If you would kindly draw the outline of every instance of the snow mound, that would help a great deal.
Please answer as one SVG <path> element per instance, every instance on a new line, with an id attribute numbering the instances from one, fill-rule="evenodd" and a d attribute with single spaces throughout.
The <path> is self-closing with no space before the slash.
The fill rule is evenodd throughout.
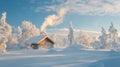
<path id="1" fill-rule="evenodd" d="M 120 57 L 118 58 L 106 59 L 98 61 L 90 65 L 89 67 L 120 67 L 120 62 L 119 64 L 120 60 Z"/>
<path id="2" fill-rule="evenodd" d="M 84 49 L 84 47 L 80 45 L 71 45 L 66 48 L 62 50 L 65 51 L 72 52 L 81 51 L 79 50 Z"/>

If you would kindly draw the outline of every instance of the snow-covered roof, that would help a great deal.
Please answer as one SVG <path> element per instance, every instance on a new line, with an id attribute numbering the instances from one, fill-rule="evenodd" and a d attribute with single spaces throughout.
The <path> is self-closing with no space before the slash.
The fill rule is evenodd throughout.
<path id="1" fill-rule="evenodd" d="M 41 36 L 37 36 L 33 37 L 26 41 L 27 44 L 36 43 L 37 43 L 41 40 L 47 37 L 46 35 L 39 35 Z"/>

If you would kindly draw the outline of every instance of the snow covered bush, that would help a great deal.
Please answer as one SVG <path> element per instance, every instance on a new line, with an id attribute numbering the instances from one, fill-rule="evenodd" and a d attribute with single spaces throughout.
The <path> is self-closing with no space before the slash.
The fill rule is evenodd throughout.
<path id="1" fill-rule="evenodd" d="M 54 42 L 55 42 L 54 47 L 55 48 L 64 48 L 68 46 L 68 42 L 67 38 L 62 38 L 64 37 L 60 38 L 60 36 L 58 36 L 55 34 L 53 34 L 52 37 L 51 37 Z"/>
<path id="2" fill-rule="evenodd" d="M 78 38 L 78 40 L 79 44 L 84 46 L 88 48 L 92 48 L 91 43 L 92 43 L 92 39 L 86 32 L 82 31 L 81 30 Z"/>
<path id="3" fill-rule="evenodd" d="M 94 49 L 100 49 L 101 47 L 100 41 L 95 41 L 91 43 L 91 44 Z"/>

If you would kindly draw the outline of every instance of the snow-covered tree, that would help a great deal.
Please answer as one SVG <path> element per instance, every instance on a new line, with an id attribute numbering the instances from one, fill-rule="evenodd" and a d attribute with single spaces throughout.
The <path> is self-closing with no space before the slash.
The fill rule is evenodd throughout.
<path id="1" fill-rule="evenodd" d="M 18 27 L 18 39 L 19 45 L 20 43 L 22 47 L 26 45 L 24 44 L 26 40 L 27 40 L 32 37 L 37 36 L 38 36 L 40 35 L 40 31 L 36 26 L 32 24 L 32 22 L 27 21 L 23 21 L 22 23 L 22 27 Z"/>
<path id="2" fill-rule="evenodd" d="M 54 34 L 52 36 L 53 39 L 52 39 L 55 43 L 57 39 L 57 36 L 58 35 Z"/>
<path id="3" fill-rule="evenodd" d="M 0 27 L 0 32 L 7 40 L 6 44 L 8 49 L 9 48 L 10 48 L 18 44 L 18 41 L 16 35 L 18 35 L 14 33 L 16 32 L 13 32 L 12 26 L 7 23 L 6 20 L 6 12 L 4 12 L 3 14 L 2 12 L 1 22 L 0 20 L 0 25 L 1 29 Z"/>
<path id="4" fill-rule="evenodd" d="M 0 25 L 4 27 L 6 24 L 6 12 L 2 13 L 2 18 L 1 16 L 0 23 L 1 21 Z"/>
<path id="5" fill-rule="evenodd" d="M 117 42 L 118 36 L 117 30 L 114 26 L 112 22 L 111 25 L 109 29 L 110 34 L 109 35 L 111 42 L 114 42 L 112 41 Z"/>
<path id="6" fill-rule="evenodd" d="M 22 30 L 20 26 L 19 25 L 17 29 L 18 31 L 18 35 L 21 36 L 22 34 Z"/>
<path id="7" fill-rule="evenodd" d="M 102 26 L 102 32 L 101 30 L 102 35 L 99 37 L 101 46 L 101 48 L 106 48 L 108 41 L 108 35 L 107 35 L 105 30 Z"/>
<path id="8" fill-rule="evenodd" d="M 26 40 L 34 36 L 39 36 L 40 34 L 40 32 L 38 28 L 30 22 L 28 21 L 23 21 L 22 26 L 22 38 Z"/>
<path id="9" fill-rule="evenodd" d="M 69 30 L 68 39 L 70 44 L 73 44 L 74 40 L 74 33 L 73 35 L 74 32 L 72 22 L 70 22 L 69 26 Z"/>
<path id="10" fill-rule="evenodd" d="M 119 40 L 117 30 L 114 26 L 112 22 L 111 24 L 108 31 L 110 32 L 108 33 L 106 33 L 105 29 L 102 27 L 101 35 L 99 37 L 99 41 L 93 42 L 93 44 L 99 45 L 97 46 L 98 48 L 111 49 L 116 50 L 120 49 L 120 41 L 119 43 L 118 38 Z M 100 44 L 100 47 L 99 46 Z"/>
<path id="11" fill-rule="evenodd" d="M 12 34 L 12 26 L 9 25 L 6 21 L 6 12 L 4 12 L 3 14 L 2 12 L 2 16 L 0 20 L 0 26 L 2 29 L 1 33 L 8 37 Z"/>
<path id="12" fill-rule="evenodd" d="M 3 15 L 2 16 L 0 20 L 0 34 L 3 35 L 1 36 L 5 38 L 3 39 L 7 39 L 7 41 L 1 44 L 7 45 L 6 44 L 8 45 L 6 46 L 10 46 L 11 39 L 12 31 L 12 26 L 9 25 L 6 21 L 6 12 L 5 12 L 1 14 Z"/>
<path id="13" fill-rule="evenodd" d="M 67 44 L 68 40 L 67 37 L 63 38 L 62 38 L 58 35 L 57 34 L 53 34 L 51 37 L 55 44 L 54 43 L 54 48 L 64 48 L 68 46 L 68 42 Z"/>
<path id="14" fill-rule="evenodd" d="M 79 34 L 78 40 L 79 44 L 87 47 L 88 48 L 92 48 L 91 44 L 92 40 L 92 39 L 86 32 L 82 31 L 80 31 L 80 36 Z"/>
<path id="15" fill-rule="evenodd" d="M 7 30 L 5 29 L 6 23 L 6 12 L 2 13 L 2 16 L 0 20 L 0 52 L 4 53 L 5 51 L 6 53 L 6 42 L 8 41 L 7 38 L 8 35 L 5 34 L 7 34 Z M 5 37 L 5 35 L 6 35 L 6 36 Z"/>
<path id="16" fill-rule="evenodd" d="M 55 44 L 54 45 L 55 48 L 59 47 L 58 46 L 58 38 L 56 34 L 53 34 L 51 37 Z"/>
<path id="17" fill-rule="evenodd" d="M 111 49 L 115 50 L 120 48 L 120 46 L 118 42 L 118 35 L 117 30 L 114 26 L 112 22 L 111 25 L 109 29 L 110 34 L 109 35 L 110 42 L 111 46 Z"/>
<path id="18" fill-rule="evenodd" d="M 0 52 L 5 53 L 6 51 L 6 46 L 7 48 L 6 42 L 8 41 L 6 37 L 4 35 L 0 35 Z"/>
<path id="19" fill-rule="evenodd" d="M 17 38 L 20 43 L 22 39 L 22 30 L 20 26 L 18 26 L 17 31 Z"/>

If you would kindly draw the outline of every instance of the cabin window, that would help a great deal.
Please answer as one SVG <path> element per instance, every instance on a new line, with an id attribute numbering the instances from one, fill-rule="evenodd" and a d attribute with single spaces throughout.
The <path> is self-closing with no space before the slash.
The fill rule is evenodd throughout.
<path id="1" fill-rule="evenodd" d="M 38 44 L 31 44 L 31 47 L 34 49 L 38 49 Z"/>

